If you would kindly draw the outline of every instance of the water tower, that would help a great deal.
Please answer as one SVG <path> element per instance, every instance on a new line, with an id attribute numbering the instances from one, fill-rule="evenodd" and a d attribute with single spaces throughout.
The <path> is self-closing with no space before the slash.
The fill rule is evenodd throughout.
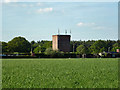
<path id="1" fill-rule="evenodd" d="M 70 41 L 71 35 L 61 35 L 57 34 L 59 35 L 52 35 L 52 49 L 55 50 L 59 50 L 65 52 L 70 52 Z"/>

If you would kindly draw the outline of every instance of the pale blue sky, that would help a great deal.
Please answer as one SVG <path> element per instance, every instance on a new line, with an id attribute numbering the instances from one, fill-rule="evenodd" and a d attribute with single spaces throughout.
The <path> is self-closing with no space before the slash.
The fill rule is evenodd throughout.
<path id="1" fill-rule="evenodd" d="M 2 7 L 3 12 L 2 13 L 3 20 L 2 21 L 3 28 L 2 31 L 2 41 L 9 41 L 13 38 L 17 36 L 21 36 L 25 37 L 28 41 L 35 40 L 35 41 L 42 40 L 52 40 L 52 35 L 57 34 L 59 28 L 61 34 L 65 34 L 65 29 L 67 30 L 69 35 L 70 28 L 71 29 L 72 35 L 72 40 L 94 40 L 101 39 L 108 40 L 106 39 L 117 40 L 118 38 L 118 3 L 116 2 L 102 2 L 104 3 L 98 2 L 95 3 L 91 2 L 88 3 L 86 2 L 43 2 L 39 3 L 35 2 L 20 2 L 13 2 L 11 3 L 4 3 Z"/>

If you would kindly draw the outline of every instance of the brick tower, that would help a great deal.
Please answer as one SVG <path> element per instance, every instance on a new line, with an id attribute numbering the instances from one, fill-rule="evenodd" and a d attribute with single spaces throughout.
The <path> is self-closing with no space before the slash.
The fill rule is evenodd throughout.
<path id="1" fill-rule="evenodd" d="M 52 38 L 52 49 L 55 50 L 59 50 L 65 52 L 70 52 L 70 37 L 72 36 L 68 35 L 53 35 Z"/>

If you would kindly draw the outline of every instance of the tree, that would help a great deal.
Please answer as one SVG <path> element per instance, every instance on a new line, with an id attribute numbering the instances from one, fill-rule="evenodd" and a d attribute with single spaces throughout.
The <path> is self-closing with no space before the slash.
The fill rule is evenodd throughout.
<path id="1" fill-rule="evenodd" d="M 32 49 L 31 54 L 37 46 L 38 46 L 36 42 L 34 40 L 30 42 L 31 46 L 31 51 Z"/>
<path id="2" fill-rule="evenodd" d="M 119 47 L 119 45 L 120 44 L 116 43 L 114 44 L 113 45 L 113 49 L 115 47 Z"/>
<path id="3" fill-rule="evenodd" d="M 83 45 L 79 45 L 77 48 L 77 53 L 82 54 L 86 54 L 87 52 L 87 50 L 85 46 Z"/>
<path id="4" fill-rule="evenodd" d="M 115 45 L 116 41 L 108 40 L 106 41 L 107 47 L 107 49 L 110 49 L 108 50 L 109 52 L 111 48 L 112 50 L 114 43 Z"/>
<path id="5" fill-rule="evenodd" d="M 41 46 L 40 45 L 34 49 L 34 53 L 41 53 Z"/>
<path id="6" fill-rule="evenodd" d="M 50 55 L 56 53 L 51 49 L 53 48 L 48 48 L 45 50 L 45 54 Z"/>
<path id="7" fill-rule="evenodd" d="M 35 42 L 34 40 L 32 41 L 31 42 L 32 45 L 36 43 Z"/>
<path id="8" fill-rule="evenodd" d="M 6 53 L 7 51 L 7 43 L 6 42 L 2 42 L 2 53 Z"/>
<path id="9" fill-rule="evenodd" d="M 106 46 L 106 42 L 102 40 L 99 40 L 95 42 L 95 43 L 91 45 L 90 49 L 89 49 L 92 54 L 97 54 L 101 52 L 101 50 L 105 49 L 104 50 L 104 51 L 108 50 L 106 49 L 107 47 Z"/>
<path id="10" fill-rule="evenodd" d="M 100 52 L 104 52 L 105 51 L 105 47 L 104 47 L 100 49 Z"/>
<path id="11" fill-rule="evenodd" d="M 2 42 L 0 40 L 0 54 L 2 54 Z"/>
<path id="12" fill-rule="evenodd" d="M 30 41 L 28 41 L 23 37 L 16 37 L 14 38 L 10 41 L 8 43 L 8 48 L 9 52 L 21 52 L 19 53 L 23 52 L 22 53 L 30 52 L 31 44 L 28 42 Z"/>
<path id="13" fill-rule="evenodd" d="M 40 43 L 41 48 L 41 52 L 45 52 L 45 50 L 52 47 L 52 41 L 43 41 L 43 39 Z"/>
<path id="14" fill-rule="evenodd" d="M 45 51 L 46 56 L 47 55 L 50 55 L 50 57 L 61 57 L 65 54 L 64 53 L 58 50 L 52 50 L 52 48 L 47 48 Z"/>
<path id="15" fill-rule="evenodd" d="M 116 52 L 117 48 L 118 49 L 120 50 L 119 43 L 115 43 L 113 46 L 112 50 L 110 51 Z"/>

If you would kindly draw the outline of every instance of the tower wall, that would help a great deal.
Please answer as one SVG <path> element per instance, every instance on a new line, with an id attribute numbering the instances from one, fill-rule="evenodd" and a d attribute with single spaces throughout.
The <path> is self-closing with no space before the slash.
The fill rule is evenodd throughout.
<path id="1" fill-rule="evenodd" d="M 54 50 L 58 50 L 58 36 L 57 35 L 53 35 L 52 38 L 52 49 Z"/>
<path id="2" fill-rule="evenodd" d="M 54 35 L 52 36 L 53 40 L 52 45 L 53 50 L 59 50 L 65 52 L 70 52 L 70 35 Z"/>

